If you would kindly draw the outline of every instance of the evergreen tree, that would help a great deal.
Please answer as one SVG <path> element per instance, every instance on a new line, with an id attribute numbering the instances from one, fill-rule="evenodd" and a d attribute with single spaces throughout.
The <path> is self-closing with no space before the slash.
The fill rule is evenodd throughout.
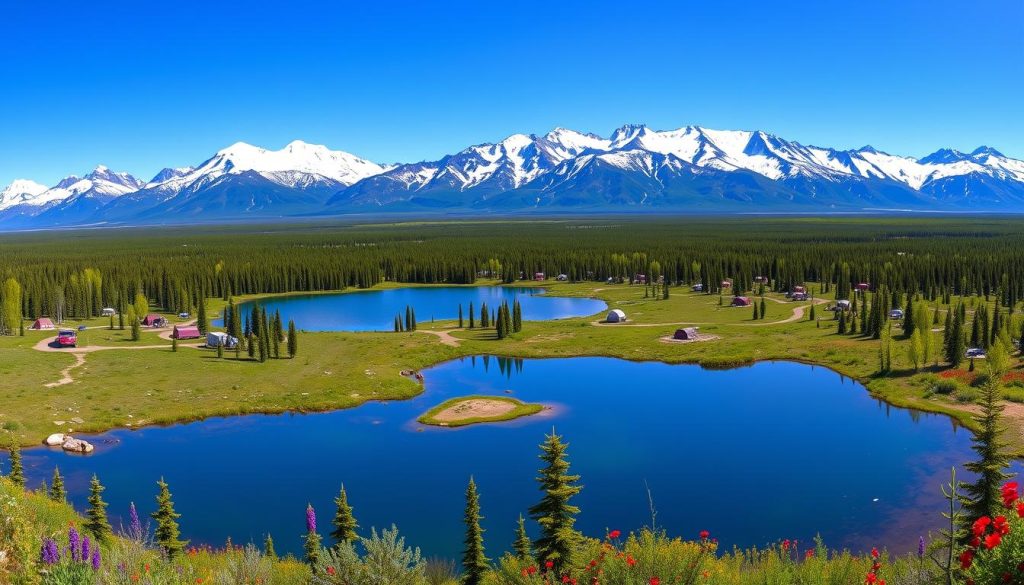
<path id="1" fill-rule="evenodd" d="M 763 320 L 765 318 L 766 310 L 766 303 L 764 297 L 762 296 L 760 300 L 760 313 L 759 318 Z"/>
<path id="2" fill-rule="evenodd" d="M 967 500 L 964 505 L 967 524 L 983 516 L 996 517 L 1003 508 L 999 489 L 1010 476 L 1005 471 L 1009 463 L 1009 457 L 1006 450 L 1008 445 L 1003 438 L 1001 395 L 999 381 L 1000 372 L 990 371 L 987 380 L 982 386 L 980 412 L 973 417 L 980 430 L 972 436 L 972 449 L 979 455 L 977 460 L 966 464 L 966 468 L 977 476 L 977 480 L 965 486 Z"/>
<path id="3" fill-rule="evenodd" d="M 913 296 L 908 292 L 906 306 L 903 321 L 903 332 L 905 336 L 910 337 L 913 335 L 916 325 L 916 317 L 913 304 Z"/>
<path id="4" fill-rule="evenodd" d="M 496 321 L 496 335 L 498 339 L 504 339 L 507 335 L 505 328 L 505 321 L 502 317 L 503 311 L 499 308 L 499 317 Z"/>
<path id="5" fill-rule="evenodd" d="M 461 303 L 459 304 L 458 313 L 458 326 L 460 329 L 464 327 L 463 307 Z"/>
<path id="6" fill-rule="evenodd" d="M 131 309 L 129 309 L 128 317 L 131 327 L 131 341 L 138 341 L 141 337 L 141 328 L 140 317 Z"/>
<path id="7" fill-rule="evenodd" d="M 315 570 L 319 561 L 321 546 L 321 538 L 317 531 L 316 517 L 314 508 L 308 503 L 306 511 L 306 526 L 307 530 L 304 539 L 304 552 L 306 562 Z"/>
<path id="8" fill-rule="evenodd" d="M 414 308 L 411 308 L 412 327 L 411 331 L 416 331 L 417 329 L 417 321 Z"/>
<path id="9" fill-rule="evenodd" d="M 48 494 L 48 497 L 53 501 L 60 503 L 66 503 L 66 491 L 63 479 L 59 472 L 59 468 L 55 467 L 54 470 Z"/>
<path id="10" fill-rule="evenodd" d="M 840 335 L 844 335 L 847 331 L 846 312 L 841 310 L 839 313 L 839 318 L 837 332 Z"/>
<path id="11" fill-rule="evenodd" d="M 274 316 L 272 328 L 273 328 L 274 335 L 278 343 L 285 342 L 285 336 L 283 322 L 279 310 L 276 310 Z"/>
<path id="12" fill-rule="evenodd" d="M 759 312 L 758 307 L 756 303 L 752 303 L 753 311 L 752 320 L 757 320 L 759 317 Z"/>
<path id="13" fill-rule="evenodd" d="M 200 292 L 197 304 L 198 305 L 197 314 L 197 327 L 201 333 L 205 335 L 209 330 L 209 323 L 207 315 L 206 306 L 205 293 Z"/>
<path id="14" fill-rule="evenodd" d="M 228 334 L 237 338 L 243 338 L 241 320 L 241 312 L 235 306 L 231 312 L 230 328 Z"/>
<path id="15" fill-rule="evenodd" d="M 489 327 L 489 312 L 486 303 L 481 303 L 480 320 L 480 327 L 485 328 Z"/>
<path id="16" fill-rule="evenodd" d="M 475 328 L 475 318 L 474 307 L 472 302 L 470 302 L 468 311 L 469 317 L 469 328 L 471 329 Z"/>
<path id="17" fill-rule="evenodd" d="M 958 311 L 954 316 L 948 334 L 946 348 L 946 361 L 950 363 L 952 367 L 959 367 L 965 358 L 966 346 L 961 315 Z"/>
<path id="18" fill-rule="evenodd" d="M 266 332 L 261 328 L 260 334 L 256 340 L 257 349 L 256 347 L 257 358 L 260 363 L 264 363 L 267 358 L 267 353 L 266 340 L 265 336 Z"/>
<path id="19" fill-rule="evenodd" d="M 217 357 L 222 359 L 224 356 L 224 343 L 219 343 L 217 346 Z"/>
<path id="20" fill-rule="evenodd" d="M 556 576 L 563 567 L 572 566 L 572 554 L 580 536 L 574 529 L 575 517 L 580 508 L 570 504 L 570 500 L 581 491 L 582 487 L 577 484 L 580 476 L 568 474 L 569 463 L 566 457 L 567 446 L 553 430 L 541 446 L 541 459 L 544 464 L 537 479 L 543 494 L 541 501 L 529 509 L 531 517 L 540 525 L 540 536 L 532 543 L 539 566 L 545 566 L 545 562 L 552 562 Z"/>
<path id="21" fill-rule="evenodd" d="M 298 342 L 297 335 L 297 331 L 293 320 L 290 319 L 288 324 L 287 343 L 287 350 L 289 358 L 294 358 L 297 352 Z"/>
<path id="22" fill-rule="evenodd" d="M 517 333 L 522 331 L 522 313 L 521 306 L 520 302 L 516 299 L 513 306 L 513 332 Z"/>
<path id="23" fill-rule="evenodd" d="M 172 336 L 171 340 L 172 352 L 177 352 L 178 348 L 178 341 L 177 337 Z"/>
<path id="24" fill-rule="evenodd" d="M 816 320 L 816 312 L 815 305 L 812 301 L 812 304 L 810 305 L 809 316 L 809 320 L 814 321 Z"/>
<path id="25" fill-rule="evenodd" d="M 26 484 L 20 447 L 17 443 L 11 443 L 9 456 L 11 469 L 8 478 L 11 482 L 20 488 L 24 488 Z"/>
<path id="26" fill-rule="evenodd" d="M 412 317 L 411 308 L 408 304 L 405 309 L 405 331 L 413 331 L 412 321 Z"/>
<path id="27" fill-rule="evenodd" d="M 267 532 L 264 542 L 264 555 L 271 560 L 274 561 L 278 560 L 278 556 L 275 549 L 273 540 L 271 534 Z"/>
<path id="28" fill-rule="evenodd" d="M 276 334 L 271 337 L 271 342 L 272 354 L 275 359 L 280 358 L 280 340 Z"/>
<path id="29" fill-rule="evenodd" d="M 177 520 L 181 515 L 175 512 L 168 484 L 161 478 L 157 483 L 159 490 L 157 497 L 157 510 L 150 515 L 157 523 L 154 534 L 155 542 L 161 550 L 168 558 L 172 558 L 181 552 L 188 542 L 180 540 L 180 529 Z"/>
<path id="30" fill-rule="evenodd" d="M 466 492 L 466 505 L 464 519 L 466 526 L 462 564 L 462 585 L 481 585 L 489 568 L 489 559 L 486 558 L 484 548 L 483 530 L 480 524 L 481 519 L 479 499 L 475 482 L 471 476 Z"/>
<path id="31" fill-rule="evenodd" d="M 518 559 L 526 561 L 532 559 L 532 549 L 531 542 L 526 531 L 524 517 L 520 514 L 518 521 L 516 532 L 516 536 L 512 545 Z"/>
<path id="32" fill-rule="evenodd" d="M 104 543 L 108 541 L 113 534 L 111 526 L 107 517 L 106 509 L 108 505 L 102 498 L 102 493 L 105 489 L 101 484 L 97 476 L 93 474 L 90 484 L 90 494 L 88 498 L 88 502 L 89 506 L 86 511 L 86 520 L 82 526 L 99 541 Z"/>
<path id="33" fill-rule="evenodd" d="M 334 529 L 331 533 L 331 536 L 337 544 L 354 542 L 358 537 L 356 530 L 359 527 L 354 516 L 352 507 L 348 503 L 346 490 L 342 484 L 339 496 L 335 498 L 336 512 L 332 522 Z"/>

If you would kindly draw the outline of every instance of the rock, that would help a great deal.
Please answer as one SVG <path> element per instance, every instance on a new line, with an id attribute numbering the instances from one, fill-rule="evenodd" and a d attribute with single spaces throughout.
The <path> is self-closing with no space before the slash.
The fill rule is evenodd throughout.
<path id="1" fill-rule="evenodd" d="M 48 446 L 58 446 L 63 444 L 67 438 L 65 434 L 61 433 L 55 433 L 50 435 L 45 439 L 44 443 Z"/>
<path id="2" fill-rule="evenodd" d="M 66 441 L 61 445 L 63 450 L 71 452 L 84 453 L 90 453 L 94 450 L 94 446 L 86 441 L 70 437 L 66 437 Z"/>
<path id="3" fill-rule="evenodd" d="M 75 423 L 76 424 L 84 424 L 84 420 L 78 417 L 73 417 L 72 419 L 71 417 L 71 422 Z"/>

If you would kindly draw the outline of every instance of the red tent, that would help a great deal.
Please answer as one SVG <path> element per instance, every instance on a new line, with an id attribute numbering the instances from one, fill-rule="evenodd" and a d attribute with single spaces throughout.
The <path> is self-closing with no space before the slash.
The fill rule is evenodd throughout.
<path id="1" fill-rule="evenodd" d="M 749 297 L 743 296 L 738 296 L 733 298 L 732 302 L 732 306 L 743 307 L 750 306 L 751 304 Z"/>
<path id="2" fill-rule="evenodd" d="M 55 329 L 55 326 L 51 319 L 44 317 L 40 317 L 35 320 L 30 329 L 35 330 L 50 330 Z"/>
<path id="3" fill-rule="evenodd" d="M 175 326 L 172 333 L 172 337 L 176 339 L 196 339 L 202 336 L 198 328 L 194 326 Z"/>
<path id="4" fill-rule="evenodd" d="M 142 325 L 149 326 L 161 326 L 166 323 L 165 318 L 158 314 L 150 314 L 141 320 Z"/>

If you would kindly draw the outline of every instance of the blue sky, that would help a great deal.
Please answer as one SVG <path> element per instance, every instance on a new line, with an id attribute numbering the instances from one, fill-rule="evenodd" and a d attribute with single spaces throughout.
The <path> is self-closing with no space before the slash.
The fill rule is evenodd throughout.
<path id="1" fill-rule="evenodd" d="M 623 123 L 640 122 L 662 129 L 692 124 L 725 129 L 762 129 L 806 143 L 840 147 L 873 146 L 894 153 L 921 156 L 946 145 L 964 150 L 987 144 L 1024 159 L 1024 2 L 1014 0 L 971 3 L 941 1 L 783 2 L 556 2 L 309 2 L 111 2 L 5 2 L 0 18 L 0 185 L 21 177 L 51 184 L 68 173 L 83 174 L 99 163 L 148 179 L 162 167 L 197 164 L 219 149 L 239 140 L 277 149 L 296 137 L 383 162 L 433 159 L 475 143 L 498 140 L 514 132 L 542 133 L 559 125 L 606 135 Z"/>

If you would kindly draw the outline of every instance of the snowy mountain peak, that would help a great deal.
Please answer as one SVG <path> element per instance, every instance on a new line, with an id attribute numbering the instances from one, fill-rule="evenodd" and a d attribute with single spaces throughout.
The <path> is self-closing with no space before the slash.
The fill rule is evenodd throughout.
<path id="1" fill-rule="evenodd" d="M 182 177 L 190 173 L 195 170 L 194 167 L 188 166 L 189 167 L 169 168 L 164 168 L 153 177 L 147 185 L 148 186 L 157 185 L 173 179 Z"/>
<path id="2" fill-rule="evenodd" d="M 993 148 L 984 145 L 979 147 L 970 153 L 972 157 L 979 158 L 985 156 L 992 156 L 996 157 L 1005 158 L 1005 155 Z"/>
<path id="3" fill-rule="evenodd" d="M 0 192 L 0 210 L 24 204 L 33 205 L 36 198 L 41 194 L 47 190 L 47 187 L 33 181 L 25 179 L 17 179 Z"/>
<path id="4" fill-rule="evenodd" d="M 946 164 L 953 163 L 971 159 L 970 155 L 966 154 L 954 149 L 944 148 L 937 151 L 920 159 L 919 162 L 923 164 Z"/>

